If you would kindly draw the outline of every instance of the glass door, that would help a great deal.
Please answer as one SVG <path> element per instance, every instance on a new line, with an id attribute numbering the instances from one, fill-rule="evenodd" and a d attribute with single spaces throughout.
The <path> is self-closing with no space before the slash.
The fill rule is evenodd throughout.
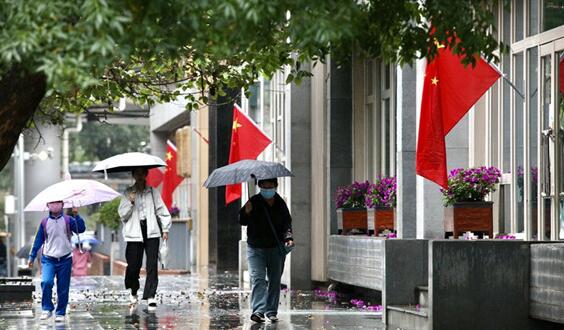
<path id="1" fill-rule="evenodd" d="M 538 235 L 540 239 L 549 240 L 559 240 L 564 239 L 564 39 L 560 39 L 545 45 L 541 46 L 540 59 L 541 77 L 541 87 L 539 141 L 540 148 L 539 153 L 540 167 L 538 221 Z"/>

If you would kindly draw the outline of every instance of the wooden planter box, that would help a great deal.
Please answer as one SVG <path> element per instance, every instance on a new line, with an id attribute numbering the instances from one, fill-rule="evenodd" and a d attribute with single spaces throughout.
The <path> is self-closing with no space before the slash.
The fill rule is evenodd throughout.
<path id="1" fill-rule="evenodd" d="M 351 229 L 356 229 L 364 230 L 368 231 L 367 212 L 366 208 L 350 208 L 342 209 L 337 209 L 338 234 L 347 235 Z"/>
<path id="2" fill-rule="evenodd" d="M 476 233 L 488 234 L 490 238 L 493 238 L 493 202 L 460 202 L 453 205 L 454 206 L 445 207 L 444 220 L 444 224 L 445 238 L 452 234 L 456 239 L 465 232 L 470 231 Z"/>
<path id="3" fill-rule="evenodd" d="M 367 209 L 367 215 L 368 227 L 369 235 L 377 235 L 381 232 L 387 229 L 387 230 L 394 231 L 396 226 L 395 225 L 395 208 L 383 208 Z"/>

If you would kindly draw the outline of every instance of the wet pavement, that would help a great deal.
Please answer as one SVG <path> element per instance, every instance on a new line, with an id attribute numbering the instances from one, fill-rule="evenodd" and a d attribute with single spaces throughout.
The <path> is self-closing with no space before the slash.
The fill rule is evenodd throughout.
<path id="1" fill-rule="evenodd" d="M 66 323 L 56 324 L 52 318 L 47 321 L 40 321 L 40 288 L 36 291 L 34 303 L 4 304 L 0 306 L 0 329 L 78 329 L 82 330 L 95 329 L 360 329 L 384 329 L 378 306 L 371 306 L 367 303 L 339 295 L 321 290 L 305 291 L 284 290 L 281 294 L 279 314 L 280 323 L 255 324 L 249 319 L 250 313 L 249 305 L 250 291 L 239 289 L 237 275 L 229 273 L 208 275 L 201 271 L 199 275 L 173 276 L 161 276 L 157 297 L 159 304 L 155 310 L 149 310 L 144 300 L 138 306 L 131 308 L 128 302 L 128 292 L 124 289 L 123 278 L 115 276 L 72 278 L 69 310 Z"/>

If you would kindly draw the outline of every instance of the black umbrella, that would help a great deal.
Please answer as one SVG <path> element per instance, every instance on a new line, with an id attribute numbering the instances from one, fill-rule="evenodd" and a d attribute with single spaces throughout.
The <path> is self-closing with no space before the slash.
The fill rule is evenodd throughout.
<path id="1" fill-rule="evenodd" d="M 215 169 L 210 175 L 203 185 L 208 188 L 235 184 L 250 181 L 254 179 L 260 180 L 263 179 L 270 179 L 272 178 L 294 176 L 288 169 L 281 164 L 273 162 L 254 160 L 242 160 L 232 164 Z"/>

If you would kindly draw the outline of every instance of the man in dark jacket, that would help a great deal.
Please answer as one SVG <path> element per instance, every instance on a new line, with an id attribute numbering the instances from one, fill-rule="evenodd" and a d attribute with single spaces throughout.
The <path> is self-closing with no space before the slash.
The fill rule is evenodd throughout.
<path id="1" fill-rule="evenodd" d="M 252 197 L 239 212 L 239 223 L 247 227 L 247 255 L 252 288 L 251 297 L 251 303 L 252 311 L 251 320 L 260 323 L 265 322 L 265 316 L 272 322 L 278 322 L 277 314 L 280 292 L 280 287 L 286 253 L 294 246 L 291 224 L 291 216 L 285 202 L 276 192 L 278 184 L 276 178 L 258 181 L 260 193 Z M 268 282 L 265 280 L 268 274 Z"/>

